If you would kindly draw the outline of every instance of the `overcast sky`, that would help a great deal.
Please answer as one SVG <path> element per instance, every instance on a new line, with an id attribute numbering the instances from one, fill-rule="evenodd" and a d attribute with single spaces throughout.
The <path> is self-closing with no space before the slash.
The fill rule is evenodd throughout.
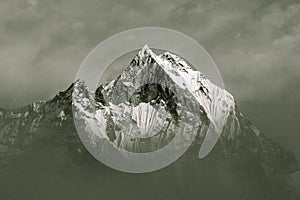
<path id="1" fill-rule="evenodd" d="M 0 107 L 12 108 L 22 106 L 34 101 L 50 98 L 56 94 L 58 90 L 62 90 L 69 86 L 74 79 L 76 72 L 84 58 L 93 47 L 111 35 L 127 29 L 144 26 L 156 26 L 174 29 L 189 35 L 200 43 L 209 53 L 217 64 L 222 75 L 227 89 L 235 96 L 241 110 L 258 128 L 289 149 L 293 150 L 300 160 L 300 151 L 299 147 L 300 111 L 298 104 L 300 99 L 300 2 L 296 0 L 209 0 L 205 1 L 193 0 L 151 0 L 146 1 L 110 0 L 0 0 Z"/>

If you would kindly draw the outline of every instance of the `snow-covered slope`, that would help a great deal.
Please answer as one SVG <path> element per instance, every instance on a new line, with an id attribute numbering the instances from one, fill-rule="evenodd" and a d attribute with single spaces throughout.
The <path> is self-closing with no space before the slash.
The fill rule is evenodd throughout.
<path id="1" fill-rule="evenodd" d="M 167 52 L 157 56 L 146 44 L 132 61 L 128 68 L 116 79 L 106 85 L 100 86 L 95 97 L 101 97 L 101 102 L 94 102 L 95 96 L 88 100 L 88 98 L 81 98 L 83 93 L 89 96 L 93 96 L 91 92 L 85 87 L 84 82 L 80 81 L 75 84 L 73 105 L 78 119 L 83 119 L 90 135 L 91 143 L 95 143 L 94 136 L 97 134 L 99 139 L 105 139 L 109 135 L 113 136 L 110 140 L 117 146 L 128 143 L 126 139 L 149 138 L 148 142 L 150 146 L 161 146 L 158 142 L 165 144 L 167 140 L 162 142 L 162 138 L 166 135 L 171 138 L 178 134 L 184 134 L 188 141 L 192 140 L 195 136 L 195 132 L 199 132 L 203 123 L 208 123 L 220 135 L 230 114 L 233 121 L 235 118 L 235 104 L 234 99 L 231 94 L 215 85 L 200 72 L 192 69 L 184 60 L 177 56 Z M 94 120 L 89 119 L 91 109 L 82 108 L 87 102 L 91 102 L 91 107 L 94 107 Z M 107 124 L 116 128 L 107 131 Z M 153 141 L 151 136 L 161 138 Z M 208 118 L 207 122 L 200 118 Z M 137 144 L 132 142 L 132 148 Z M 76 88 L 86 88 L 80 93 L 81 89 Z"/>

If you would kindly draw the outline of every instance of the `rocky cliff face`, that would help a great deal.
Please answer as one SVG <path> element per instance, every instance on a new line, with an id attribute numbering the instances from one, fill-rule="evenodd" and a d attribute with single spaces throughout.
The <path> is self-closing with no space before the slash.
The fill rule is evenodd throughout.
<path id="1" fill-rule="evenodd" d="M 292 153 L 285 150 L 253 126 L 239 111 L 232 95 L 212 83 L 201 73 L 193 70 L 186 62 L 179 57 L 167 52 L 161 55 L 154 54 L 148 47 L 144 47 L 132 61 L 127 69 L 114 81 L 100 85 L 95 92 L 89 90 L 82 80 L 71 85 L 66 91 L 60 92 L 50 101 L 34 103 L 16 110 L 0 109 L 0 199 L 17 199 L 22 196 L 32 199 L 51 199 L 59 197 L 59 192 L 71 199 L 80 199 L 84 197 L 94 198 L 106 194 L 105 198 L 142 199 L 165 198 L 180 199 L 184 198 L 199 199 L 299 199 L 293 186 L 291 175 L 299 170 L 299 165 Z M 131 152 L 152 152 L 165 146 L 178 134 L 182 134 L 184 139 L 177 141 L 177 146 L 185 145 L 186 141 L 192 141 L 192 145 L 176 162 L 166 168 L 154 173 L 137 175 L 122 174 L 99 164 L 86 150 L 78 136 L 74 123 L 75 118 L 87 132 L 86 141 L 96 145 L 98 140 L 107 140 L 115 146 Z M 222 134 L 212 151 L 204 159 L 199 159 L 200 148 L 206 141 L 207 131 L 211 125 Z M 11 193 L 20 189 L 20 195 Z M 27 185 L 32 185 L 30 189 L 25 190 Z M 23 179 L 34 179 L 28 182 Z M 48 192 L 48 196 L 43 195 Z"/>

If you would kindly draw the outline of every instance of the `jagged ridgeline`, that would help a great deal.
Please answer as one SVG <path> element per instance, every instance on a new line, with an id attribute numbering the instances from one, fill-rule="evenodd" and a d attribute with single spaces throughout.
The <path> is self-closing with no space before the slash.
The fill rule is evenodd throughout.
<path id="1" fill-rule="evenodd" d="M 212 83 L 200 72 L 194 71 L 182 58 L 167 52 L 158 56 L 146 46 L 133 59 L 127 69 L 114 81 L 101 84 L 95 92 L 89 90 L 83 81 L 79 80 L 70 86 L 67 90 L 60 92 L 51 100 L 36 103 L 14 110 L 0 109 L 0 199 L 133 199 L 168 199 L 251 200 L 255 199 L 262 200 L 300 199 L 293 182 L 293 174 L 299 170 L 299 165 L 293 154 L 280 146 L 258 130 L 240 113 L 232 95 Z M 146 174 L 129 174 L 118 172 L 105 166 L 91 156 L 80 141 L 74 124 L 74 117 L 80 120 L 88 132 L 90 143 L 104 138 L 118 147 L 134 152 L 151 152 L 164 146 L 177 134 L 186 133 L 186 138 L 194 140 L 187 152 L 171 165 L 158 171 Z M 223 130 L 221 136 L 210 154 L 202 160 L 197 157 L 210 123 Z M 188 136 L 193 130 L 197 133 L 195 139 Z M 78 115 L 73 116 L 72 107 L 78 110 Z M 91 124 L 97 124 L 96 129 L 91 129 Z M 141 84 L 146 80 L 147 84 Z M 132 125 L 129 130 L 128 124 Z"/>

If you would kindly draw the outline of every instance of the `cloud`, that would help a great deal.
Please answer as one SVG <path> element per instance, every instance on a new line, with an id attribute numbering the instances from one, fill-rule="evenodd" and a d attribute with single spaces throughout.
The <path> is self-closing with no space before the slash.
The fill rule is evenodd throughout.
<path id="1" fill-rule="evenodd" d="M 182 29 L 187 32 L 199 41 L 208 51 L 212 56 L 218 65 L 224 77 L 228 89 L 240 100 L 248 100 L 257 97 L 267 102 L 272 97 L 274 92 L 285 89 L 291 79 L 298 78 L 300 72 L 298 55 L 300 51 L 299 47 L 300 3 L 294 3 L 286 4 L 277 2 L 267 3 L 260 1 L 239 1 L 231 0 L 229 1 L 206 1 L 198 4 L 193 2 L 178 6 L 170 14 L 169 18 L 178 21 L 182 21 Z"/>
<path id="2" fill-rule="evenodd" d="M 175 29 L 191 36 L 206 48 L 219 67 L 224 79 L 226 87 L 236 98 L 242 109 L 262 130 L 279 138 L 284 130 L 288 130 L 289 134 L 287 141 L 296 141 L 296 133 L 300 128 L 296 119 L 300 113 L 297 109 L 300 96 L 298 91 L 300 70 L 299 64 L 300 42 L 300 2 L 295 0 L 251 0 L 164 0 L 143 1 L 125 0 L 54 0 L 50 1 L 34 0 L 1 0 L 0 6 L 0 107 L 15 107 L 24 105 L 37 100 L 48 99 L 58 91 L 66 87 L 74 80 L 77 69 L 89 51 L 101 41 L 115 33 L 132 28 L 144 26 L 158 26 Z"/>

